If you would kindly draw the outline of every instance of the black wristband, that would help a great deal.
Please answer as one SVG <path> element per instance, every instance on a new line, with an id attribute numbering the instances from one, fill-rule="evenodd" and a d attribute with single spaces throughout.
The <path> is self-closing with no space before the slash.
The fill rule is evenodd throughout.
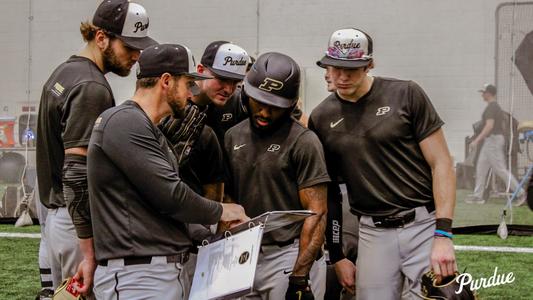
<path id="1" fill-rule="evenodd" d="M 289 284 L 297 285 L 302 286 L 307 286 L 308 284 L 309 279 L 309 275 L 301 276 L 295 276 L 291 275 L 290 277 L 289 275 Z"/>
<path id="2" fill-rule="evenodd" d="M 452 232 L 452 219 L 446 218 L 437 218 L 436 221 L 436 230 L 441 230 L 447 232 Z"/>

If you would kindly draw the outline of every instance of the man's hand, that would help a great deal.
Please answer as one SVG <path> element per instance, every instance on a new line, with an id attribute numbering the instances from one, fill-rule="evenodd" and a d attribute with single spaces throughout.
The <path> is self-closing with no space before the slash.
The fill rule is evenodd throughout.
<path id="1" fill-rule="evenodd" d="M 453 244 L 451 239 L 446 237 L 435 237 L 432 248 L 431 257 L 431 264 L 433 271 L 437 277 L 437 283 L 441 282 L 442 278 L 454 275 L 457 270 L 457 268 L 454 250 Z"/>
<path id="2" fill-rule="evenodd" d="M 236 225 L 247 221 L 251 219 L 245 214 L 244 208 L 240 205 L 231 203 L 222 203 L 223 210 L 222 215 L 220 220 L 221 222 L 225 222 L 230 228 Z"/>
<path id="3" fill-rule="evenodd" d="M 469 150 L 471 151 L 475 151 L 477 148 L 479 144 L 478 140 L 477 139 L 473 141 L 469 144 Z"/>
<path id="4" fill-rule="evenodd" d="M 96 267 L 96 261 L 89 259 L 85 259 L 81 261 L 78 267 L 77 273 L 72 277 L 78 281 L 76 288 L 77 291 L 83 295 L 87 295 L 91 293 L 93 281 L 94 274 Z"/>
<path id="5" fill-rule="evenodd" d="M 315 299 L 310 287 L 309 284 L 308 278 L 301 278 L 301 276 L 289 276 L 289 283 L 288 288 L 285 295 L 285 300 L 313 300 Z"/>
<path id="6" fill-rule="evenodd" d="M 336 274 L 339 282 L 343 287 L 347 291 L 352 294 L 356 294 L 355 293 L 356 267 L 349 259 L 345 258 L 334 264 Z"/>

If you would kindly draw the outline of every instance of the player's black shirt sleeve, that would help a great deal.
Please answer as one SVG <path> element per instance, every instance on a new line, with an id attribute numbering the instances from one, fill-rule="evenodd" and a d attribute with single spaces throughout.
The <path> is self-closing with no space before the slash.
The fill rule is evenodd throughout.
<path id="1" fill-rule="evenodd" d="M 74 87 L 70 92 L 68 99 L 65 103 L 63 117 L 61 121 L 64 129 L 62 135 L 65 150 L 66 149 L 76 147 L 88 147 L 93 125 L 95 121 L 102 112 L 114 105 L 114 101 L 108 89 L 102 84 L 95 82 L 85 82 Z"/>
<path id="2" fill-rule="evenodd" d="M 331 181 L 328 185 L 327 196 L 327 219 L 325 235 L 326 237 L 326 244 L 329 254 L 329 259 L 332 264 L 345 258 L 343 251 L 342 230 L 343 219 L 342 208 L 342 197 L 338 181 L 338 177 L 333 166 L 333 160 L 329 158 L 328 151 L 324 150 L 326 164 Z M 318 134 L 316 131 L 312 118 L 310 118 L 308 124 L 308 128 L 312 131 Z"/>
<path id="3" fill-rule="evenodd" d="M 440 118 L 431 102 L 429 98 L 419 85 L 412 81 L 408 83 L 410 96 L 410 115 L 415 139 L 420 142 L 440 128 L 444 123 Z"/>
<path id="4" fill-rule="evenodd" d="M 330 181 L 330 179 L 325 167 L 325 160 L 321 143 L 317 136 L 311 131 L 307 130 L 300 135 L 294 145 L 291 155 L 292 160 L 295 167 L 297 184 L 299 190 L 313 186 L 322 183 L 326 183 Z"/>

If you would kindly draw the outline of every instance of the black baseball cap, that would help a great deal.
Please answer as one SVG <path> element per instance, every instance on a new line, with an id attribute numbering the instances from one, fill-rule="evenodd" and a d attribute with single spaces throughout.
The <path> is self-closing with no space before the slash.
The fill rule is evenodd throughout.
<path id="1" fill-rule="evenodd" d="M 208 68 L 213 73 L 218 77 L 232 80 L 241 81 L 246 74 L 247 66 L 249 62 L 249 57 L 246 51 L 242 48 L 236 45 L 226 41 L 214 41 L 207 46 L 201 59 L 201 64 Z"/>
<path id="2" fill-rule="evenodd" d="M 489 93 L 493 95 L 495 95 L 497 94 L 497 90 L 495 86 L 491 84 L 484 84 L 483 88 L 479 90 L 478 91 L 478 92 L 485 93 Z"/>
<path id="3" fill-rule="evenodd" d="M 373 44 L 371 37 L 361 30 L 353 28 L 344 28 L 336 31 L 331 35 L 325 55 L 320 61 L 316 61 L 318 66 L 323 68 L 330 66 L 339 68 L 352 69 L 363 67 L 369 65 L 372 60 Z"/>
<path id="4" fill-rule="evenodd" d="M 128 46 L 138 50 L 142 50 L 152 45 L 157 44 L 157 42 L 148 36 L 149 19 L 145 8 L 139 4 L 123 0 L 104 0 L 98 7 L 93 17 L 92 24 L 114 35 L 121 40 Z"/>
<path id="5" fill-rule="evenodd" d="M 287 108 L 294 107 L 299 99 L 300 79 L 300 69 L 297 63 L 291 57 L 277 52 L 269 52 L 259 56 L 246 76 L 244 80 L 244 90 L 245 94 L 259 102 L 269 105 L 281 108 Z"/>
<path id="6" fill-rule="evenodd" d="M 165 73 L 168 73 L 172 75 L 183 75 L 192 77 L 196 80 L 209 79 L 213 77 L 197 73 L 196 70 L 194 58 L 190 50 L 184 46 L 176 44 L 162 44 L 151 46 L 143 50 L 138 60 L 137 78 L 158 77 Z"/>

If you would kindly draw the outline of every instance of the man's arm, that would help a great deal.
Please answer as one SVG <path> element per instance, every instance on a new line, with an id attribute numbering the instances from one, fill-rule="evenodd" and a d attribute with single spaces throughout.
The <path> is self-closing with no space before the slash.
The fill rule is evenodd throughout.
<path id="1" fill-rule="evenodd" d="M 470 147 L 473 148 L 477 147 L 481 141 L 489 135 L 494 127 L 494 119 L 487 119 L 483 128 L 480 134 L 471 142 Z"/>
<path id="2" fill-rule="evenodd" d="M 440 128 L 419 143 L 423 154 L 432 171 L 433 187 L 433 192 L 436 209 L 436 216 L 437 220 L 443 218 L 452 221 L 455 204 L 455 191 L 456 183 L 452 160 L 447 146 L 442 128 Z M 457 269 L 452 239 L 445 237 L 435 237 L 431 254 L 431 265 L 436 275 L 444 277 L 452 275 Z"/>
<path id="3" fill-rule="evenodd" d="M 76 273 L 73 277 L 80 283 L 77 287 L 77 291 L 85 295 L 92 289 L 92 283 L 96 265 L 95 255 L 92 234 L 92 227 L 88 202 L 87 185 L 86 165 L 82 165 L 76 166 L 71 163 L 67 163 L 65 167 L 63 182 L 65 188 L 70 190 L 64 192 L 68 210 L 76 229 L 83 258 L 79 265 Z M 64 154 L 69 155 L 87 156 L 87 147 L 75 147 L 66 149 Z M 81 191 L 82 194 L 80 198 L 78 187 L 85 186 L 84 190 Z M 78 176 L 73 176 L 75 174 Z"/>
<path id="4" fill-rule="evenodd" d="M 299 192 L 300 201 L 304 209 L 311 210 L 317 214 L 305 219 L 300 235 L 299 253 L 292 273 L 293 276 L 307 276 L 324 242 L 324 235 L 326 223 L 327 203 L 327 184 L 320 184 L 307 188 L 301 189 Z"/>

